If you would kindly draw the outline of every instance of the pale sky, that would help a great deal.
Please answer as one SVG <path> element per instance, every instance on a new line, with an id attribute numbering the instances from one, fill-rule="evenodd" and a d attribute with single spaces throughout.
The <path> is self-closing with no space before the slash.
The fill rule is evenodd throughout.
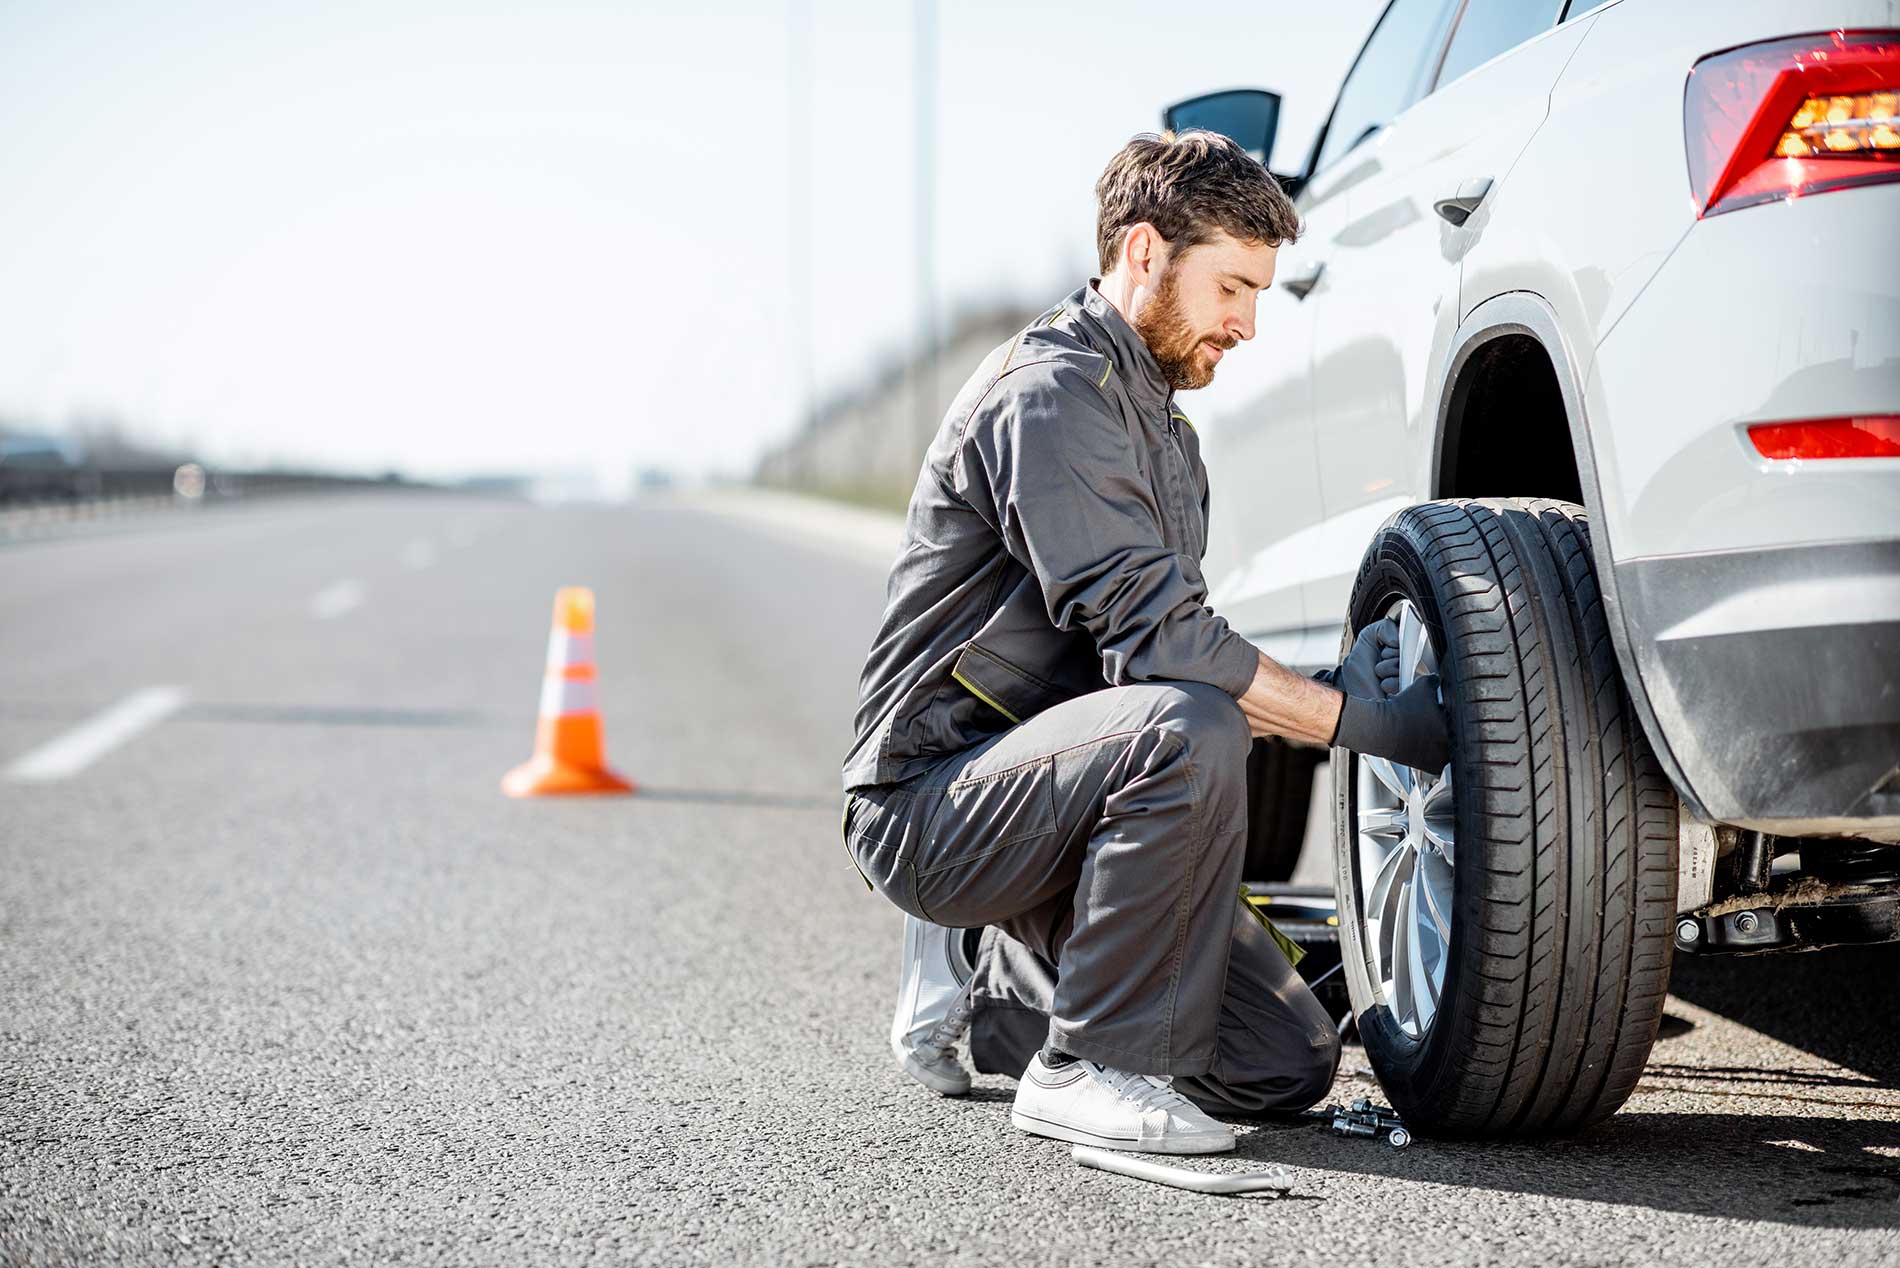
<path id="1" fill-rule="evenodd" d="M 135 429 L 228 463 L 284 461 L 445 475 L 481 470 L 595 470 L 614 489 L 637 463 L 735 475 L 795 422 L 799 391 L 788 304 L 788 0 L 601 4 L 231 3 L 0 0 L 0 419 L 55 427 L 78 415 L 118 415 Z M 1203 6 L 939 0 L 937 263 L 941 313 L 1003 295 L 1040 308 L 1086 277 L 1092 263 L 1092 182 L 1111 153 L 1172 100 L 1223 87 L 1269 87 L 1286 95 L 1276 167 L 1296 167 L 1381 0 Z M 849 383 L 920 328 L 914 250 L 911 3 L 813 0 L 812 343 L 819 392 Z"/>

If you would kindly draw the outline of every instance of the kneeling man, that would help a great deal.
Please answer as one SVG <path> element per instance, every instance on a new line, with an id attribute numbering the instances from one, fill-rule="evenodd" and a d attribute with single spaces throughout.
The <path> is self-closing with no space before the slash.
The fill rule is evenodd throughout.
<path id="1" fill-rule="evenodd" d="M 1297 213 L 1272 176 L 1228 138 L 1194 132 L 1137 137 L 1113 158 L 1097 185 L 1101 273 L 990 355 L 957 396 L 928 450 L 912 497 L 883 617 L 861 677 L 856 741 L 844 763 L 845 839 L 868 883 L 906 913 L 904 988 L 892 1042 L 906 1071 L 947 1095 L 970 1086 L 954 1051 L 977 979 L 1031 1009 L 1036 1029 L 1011 1116 L 1023 1131 L 1123 1150 L 1195 1154 L 1232 1149 L 1234 1132 L 1207 1114 L 1298 1111 L 1326 1095 L 1339 1057 L 1336 1032 L 1269 932 L 1239 901 L 1246 822 L 1246 758 L 1254 736 L 1333 744 L 1436 770 L 1447 761 L 1447 728 L 1431 677 L 1396 695 L 1396 633 L 1387 622 L 1368 628 L 1340 668 L 1309 680 L 1266 657 L 1209 608 L 1200 562 L 1206 546 L 1208 485 L 1196 438 L 1173 393 L 1207 385 L 1222 357 L 1253 335 L 1256 299 L 1272 281 L 1277 247 L 1297 235 Z M 993 927 L 973 971 L 964 931 Z"/>

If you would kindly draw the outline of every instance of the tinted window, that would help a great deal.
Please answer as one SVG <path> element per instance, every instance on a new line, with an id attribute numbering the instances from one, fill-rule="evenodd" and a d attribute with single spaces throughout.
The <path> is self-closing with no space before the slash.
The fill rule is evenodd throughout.
<path id="1" fill-rule="evenodd" d="M 1437 79 L 1438 84 L 1447 84 L 1466 72 L 1551 27 L 1555 23 L 1563 0 L 1469 0 L 1453 37 Z"/>
<path id="2" fill-rule="evenodd" d="M 1392 0 L 1339 93 L 1314 169 L 1320 170 L 1380 128 L 1422 95 L 1422 83 L 1438 50 L 1448 12 L 1456 0 Z"/>
<path id="3" fill-rule="evenodd" d="M 1606 4 L 1610 0 L 1571 0 L 1565 16 L 1566 21 L 1580 16 Z"/>

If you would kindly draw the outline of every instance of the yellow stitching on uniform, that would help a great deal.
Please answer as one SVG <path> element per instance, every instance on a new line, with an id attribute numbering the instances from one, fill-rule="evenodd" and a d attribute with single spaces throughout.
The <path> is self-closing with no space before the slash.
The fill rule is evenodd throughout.
<path id="1" fill-rule="evenodd" d="M 1063 314 L 1064 310 L 1062 305 L 1058 304 L 1040 319 L 1040 324 L 1046 325 L 1051 324 Z"/>
<path id="2" fill-rule="evenodd" d="M 1171 417 L 1178 420 L 1193 429 L 1194 425 L 1185 415 L 1171 412 Z"/>
<path id="3" fill-rule="evenodd" d="M 1099 388 L 1104 387 L 1113 371 L 1113 362 L 1112 358 L 1105 355 L 1104 359 L 1107 363 L 1102 376 L 1097 385 Z"/>
<path id="4" fill-rule="evenodd" d="M 956 670 L 952 670 L 952 677 L 983 702 L 1000 713 L 1012 723 L 1020 723 L 1022 719 L 1004 707 L 992 697 Z"/>

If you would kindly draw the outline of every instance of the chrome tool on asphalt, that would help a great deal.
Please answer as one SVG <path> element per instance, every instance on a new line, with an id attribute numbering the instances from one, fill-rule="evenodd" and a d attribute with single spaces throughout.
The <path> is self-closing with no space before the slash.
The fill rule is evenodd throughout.
<path id="1" fill-rule="evenodd" d="M 1324 1113 L 1331 1116 L 1332 1129 L 1336 1135 L 1366 1138 L 1376 1138 L 1383 1134 L 1393 1148 L 1406 1148 L 1411 1142 L 1411 1134 L 1397 1114 L 1387 1107 L 1376 1106 L 1367 1098 L 1362 1098 L 1349 1109 L 1336 1104 L 1329 1106 Z"/>
<path id="2" fill-rule="evenodd" d="M 1284 1171 L 1227 1174 L 1197 1171 L 1159 1164 L 1138 1156 L 1077 1144 L 1072 1147 L 1072 1159 L 1080 1165 L 1200 1193 L 1220 1195 L 1232 1195 L 1263 1192 L 1282 1194 L 1294 1187 L 1291 1176 Z"/>

